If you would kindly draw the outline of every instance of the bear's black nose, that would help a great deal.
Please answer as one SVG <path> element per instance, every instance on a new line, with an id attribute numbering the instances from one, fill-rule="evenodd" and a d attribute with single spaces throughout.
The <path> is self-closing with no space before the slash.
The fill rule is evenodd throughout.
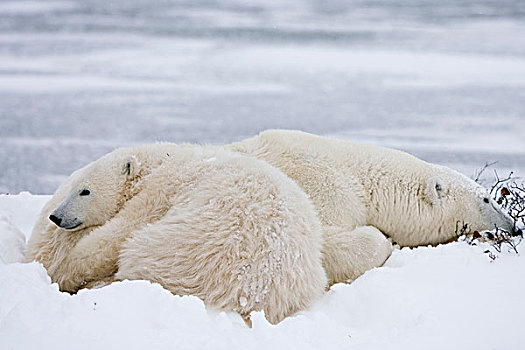
<path id="1" fill-rule="evenodd" d="M 49 218 L 50 220 L 58 226 L 60 226 L 60 224 L 62 220 L 54 215 L 50 215 Z"/>

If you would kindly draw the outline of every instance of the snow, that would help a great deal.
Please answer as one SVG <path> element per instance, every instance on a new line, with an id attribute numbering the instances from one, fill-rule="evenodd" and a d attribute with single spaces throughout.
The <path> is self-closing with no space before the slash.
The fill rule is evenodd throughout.
<path id="1" fill-rule="evenodd" d="M 197 297 L 173 295 L 158 285 L 143 281 L 124 281 L 94 290 L 83 290 L 74 296 L 59 292 L 57 284 L 52 284 L 43 267 L 37 263 L 21 263 L 24 239 L 30 237 L 32 225 L 49 196 L 39 196 L 23 193 L 19 195 L 0 195 L 0 333 L 0 349 L 70 348 L 85 349 L 99 348 L 160 349 L 172 348 L 183 349 L 286 349 L 290 348 L 311 349 L 404 349 L 411 348 L 442 349 L 522 349 L 525 345 L 525 336 L 521 330 L 525 309 L 522 296 L 525 292 L 525 258 L 504 250 L 493 262 L 484 252 L 485 246 L 473 246 L 460 242 L 440 246 L 396 250 L 383 267 L 372 270 L 349 285 L 336 284 L 310 309 L 292 316 L 275 326 L 269 324 L 262 313 L 252 314 L 253 328 L 249 330 L 238 314 L 208 309 Z"/>

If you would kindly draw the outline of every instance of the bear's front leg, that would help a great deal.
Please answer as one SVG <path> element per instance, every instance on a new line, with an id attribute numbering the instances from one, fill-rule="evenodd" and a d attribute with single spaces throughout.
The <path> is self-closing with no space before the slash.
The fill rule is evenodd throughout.
<path id="1" fill-rule="evenodd" d="M 381 266 L 388 258 L 391 254 L 393 249 L 391 242 L 376 228 L 372 226 L 361 226 L 357 227 L 353 230 L 349 230 L 334 226 L 323 226 L 323 265 L 329 279 L 330 286 L 336 283 L 346 283 L 354 280 L 372 268 Z"/>
<path id="2" fill-rule="evenodd" d="M 107 277 L 115 274 L 118 268 L 118 257 L 121 244 L 133 231 L 136 225 L 130 225 L 130 223 L 124 223 L 120 218 L 116 218 L 106 224 L 98 228 L 82 239 L 78 243 L 69 253 L 61 265 L 59 271 L 55 271 L 54 275 L 60 287 L 60 290 L 75 293 L 88 283 L 103 279 Z"/>
<path id="3" fill-rule="evenodd" d="M 61 290 L 73 293 L 90 282 L 101 280 L 115 274 L 118 269 L 118 260 L 122 244 L 136 232 L 148 224 L 161 218 L 167 211 L 169 207 L 169 199 L 162 193 L 141 193 L 128 202 L 124 208 L 111 220 L 81 239 L 64 260 L 60 270 L 55 275 Z"/>

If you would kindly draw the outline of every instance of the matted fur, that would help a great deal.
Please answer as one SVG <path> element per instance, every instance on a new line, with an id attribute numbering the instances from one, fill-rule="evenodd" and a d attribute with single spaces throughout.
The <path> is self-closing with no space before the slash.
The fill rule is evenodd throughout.
<path id="1" fill-rule="evenodd" d="M 265 162 L 212 147 L 175 147 L 161 152 L 163 146 L 157 146 L 151 154 L 148 147 L 122 150 L 106 156 L 104 161 L 113 159 L 118 166 L 102 170 L 101 164 L 91 165 L 74 174 L 75 179 L 67 181 L 43 211 L 29 244 L 27 259 L 41 261 L 54 281 L 58 282 L 62 290 L 74 291 L 85 285 L 91 286 L 100 281 L 131 279 L 145 279 L 159 283 L 175 294 L 199 296 L 207 305 L 226 310 L 234 310 L 246 317 L 254 310 L 264 310 L 268 320 L 274 324 L 295 312 L 306 308 L 323 294 L 327 281 L 322 265 L 321 247 L 322 243 L 321 225 L 311 202 L 301 189 L 289 178 Z M 86 186 L 84 181 L 87 176 L 94 195 L 106 191 L 92 180 L 96 172 L 105 181 L 100 181 L 109 191 L 107 221 L 95 227 L 82 227 L 72 232 L 42 222 L 69 192 L 76 193 Z M 121 166 L 126 163 L 133 156 L 133 174 L 122 181 Z M 90 215 L 95 215 L 97 208 L 89 208 Z M 78 200 L 73 196 L 66 200 Z"/>

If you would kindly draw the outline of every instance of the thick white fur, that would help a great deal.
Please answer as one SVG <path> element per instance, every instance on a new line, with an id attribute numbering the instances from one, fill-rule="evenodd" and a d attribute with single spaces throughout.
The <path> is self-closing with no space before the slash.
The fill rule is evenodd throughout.
<path id="1" fill-rule="evenodd" d="M 42 262 L 53 280 L 59 283 L 61 290 L 74 291 L 83 286 L 92 286 L 102 281 L 129 279 L 145 279 L 159 283 L 175 294 L 199 296 L 208 305 L 226 310 L 235 310 L 246 318 L 254 310 L 264 310 L 268 320 L 274 324 L 295 312 L 306 308 L 322 294 L 327 283 L 321 256 L 322 235 L 320 222 L 309 199 L 293 181 L 265 162 L 212 147 L 179 147 L 172 145 L 156 145 L 133 149 L 118 150 L 74 174 L 57 192 L 54 198 L 45 207 L 28 246 L 27 259 Z M 106 215 L 90 205 L 100 203 L 94 199 L 89 206 L 89 215 L 81 220 L 96 225 L 68 231 L 47 223 L 47 216 L 65 199 L 79 201 L 74 195 L 84 188 L 90 188 L 93 196 L 101 196 L 109 201 L 103 205 Z"/>
<path id="2" fill-rule="evenodd" d="M 457 224 L 467 223 L 472 231 L 490 229 L 497 226 L 508 230 L 512 230 L 512 222 L 490 198 L 487 204 L 483 200 L 489 197 L 487 190 L 465 176 L 445 167 L 428 163 L 406 153 L 392 149 L 317 136 L 298 131 L 268 130 L 254 137 L 228 146 L 230 149 L 265 160 L 295 180 L 310 197 L 317 208 L 322 224 L 348 233 L 349 237 L 353 234 L 363 235 L 363 226 L 372 226 L 403 246 L 414 246 L 447 242 L 456 237 Z M 357 251 L 368 256 L 378 247 L 386 254 L 388 250 L 375 231 L 366 230 L 375 238 L 361 239 Z M 338 259 L 331 262 L 325 262 L 325 266 L 349 261 Z M 353 240 L 346 240 L 350 246 L 345 249 L 355 249 Z M 332 279 L 335 272 L 327 268 L 328 276 Z"/>
<path id="3" fill-rule="evenodd" d="M 52 198 L 44 207 L 35 225 L 30 239 L 26 248 L 26 261 L 38 261 L 42 263 L 54 281 L 63 284 L 61 280 L 62 270 L 67 270 L 66 259 L 69 255 L 72 248 L 92 231 L 101 232 L 101 236 L 110 231 L 108 226 L 100 226 L 115 217 L 123 207 L 127 200 L 140 191 L 143 183 L 142 179 L 147 177 L 169 154 L 177 149 L 177 145 L 165 144 L 156 144 L 129 149 L 119 149 L 76 171 L 59 187 Z M 94 200 L 83 208 L 87 215 L 91 217 L 91 222 L 72 231 L 59 228 L 49 220 L 49 216 L 72 193 L 86 187 L 93 190 Z M 107 269 L 116 272 L 117 266 L 114 259 L 109 259 L 108 265 L 102 266 L 103 274 L 97 271 L 98 267 L 93 267 L 95 275 L 103 275 Z M 107 252 L 103 249 L 97 257 L 98 252 L 90 252 L 94 261 L 118 254 L 118 250 Z M 132 176 L 122 174 L 122 167 L 128 163 L 141 166 L 134 169 Z M 112 243 L 106 247 L 110 250 L 115 248 Z M 112 239 L 112 235 L 108 234 L 108 240 Z"/>

